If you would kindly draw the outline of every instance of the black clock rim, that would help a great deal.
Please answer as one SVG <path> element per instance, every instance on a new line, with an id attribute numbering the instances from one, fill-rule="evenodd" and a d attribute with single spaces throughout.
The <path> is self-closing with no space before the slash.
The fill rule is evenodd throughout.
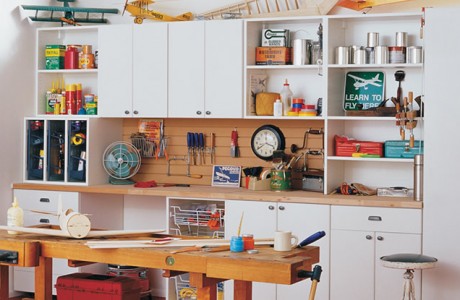
<path id="1" fill-rule="evenodd" d="M 279 141 L 279 145 L 277 149 L 274 150 L 285 150 L 285 137 L 283 133 L 280 128 L 274 125 L 268 124 L 261 126 L 254 131 L 251 138 L 251 148 L 254 154 L 259 158 L 268 161 L 272 160 L 273 156 L 273 155 L 267 157 L 259 155 L 255 150 L 254 145 L 254 141 L 255 137 L 260 131 L 265 130 L 267 129 L 271 131 L 275 134 Z"/>

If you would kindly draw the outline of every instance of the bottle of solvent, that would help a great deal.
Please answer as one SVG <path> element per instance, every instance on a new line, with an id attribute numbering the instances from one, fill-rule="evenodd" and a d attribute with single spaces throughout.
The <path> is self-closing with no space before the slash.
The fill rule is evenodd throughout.
<path id="1" fill-rule="evenodd" d="M 7 214 L 7 226 L 14 226 L 21 227 L 24 225 L 23 216 L 23 210 L 19 205 L 16 197 L 14 197 L 14 200 L 11 207 L 8 209 Z M 8 231 L 9 234 L 16 234 L 19 232 L 15 231 Z"/>
<path id="2" fill-rule="evenodd" d="M 275 117 L 279 117 L 283 115 L 283 104 L 280 99 L 276 99 L 276 101 L 274 103 L 274 107 L 273 114 Z"/>

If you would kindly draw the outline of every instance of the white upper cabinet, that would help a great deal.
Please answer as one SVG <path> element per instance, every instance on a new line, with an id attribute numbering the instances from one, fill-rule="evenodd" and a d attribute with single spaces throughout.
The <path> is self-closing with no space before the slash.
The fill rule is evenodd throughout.
<path id="1" fill-rule="evenodd" d="M 243 30 L 243 20 L 227 20 L 226 21 L 186 22 L 169 23 L 169 80 L 168 117 L 242 118 L 242 98 Z"/>
<path id="2" fill-rule="evenodd" d="M 165 117 L 167 113 L 167 23 L 153 23 L 141 25 L 123 25 L 105 26 L 100 29 L 99 40 L 99 81 L 101 82 L 99 92 L 99 114 L 103 117 Z"/>

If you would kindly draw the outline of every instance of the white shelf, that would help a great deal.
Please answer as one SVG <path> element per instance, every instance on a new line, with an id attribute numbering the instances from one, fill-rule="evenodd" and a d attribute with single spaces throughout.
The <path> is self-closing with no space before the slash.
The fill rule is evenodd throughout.
<path id="1" fill-rule="evenodd" d="M 423 64 L 419 63 L 415 64 L 404 63 L 402 64 L 341 64 L 343 65 L 337 64 L 329 64 L 328 67 L 332 69 L 373 69 L 377 68 L 381 69 L 402 68 L 422 68 Z"/>
<path id="2" fill-rule="evenodd" d="M 57 69 L 55 70 L 38 70 L 37 72 L 40 74 L 56 73 L 59 74 L 78 74 L 93 73 L 97 73 L 98 71 L 98 69 Z"/>
<path id="3" fill-rule="evenodd" d="M 327 156 L 327 160 L 341 161 L 345 161 L 366 162 L 375 162 L 388 163 L 386 162 L 395 163 L 413 163 L 413 159 L 397 158 L 387 158 L 383 157 L 379 158 L 365 158 L 353 157 L 333 156 Z"/>

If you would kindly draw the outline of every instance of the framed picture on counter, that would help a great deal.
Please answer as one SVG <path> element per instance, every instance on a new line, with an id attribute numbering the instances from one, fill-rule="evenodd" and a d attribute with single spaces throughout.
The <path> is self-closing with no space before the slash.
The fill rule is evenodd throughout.
<path id="1" fill-rule="evenodd" d="M 214 165 L 213 167 L 212 182 L 212 186 L 227 187 L 236 187 L 236 188 L 240 187 L 241 173 L 241 166 L 219 165 Z"/>

